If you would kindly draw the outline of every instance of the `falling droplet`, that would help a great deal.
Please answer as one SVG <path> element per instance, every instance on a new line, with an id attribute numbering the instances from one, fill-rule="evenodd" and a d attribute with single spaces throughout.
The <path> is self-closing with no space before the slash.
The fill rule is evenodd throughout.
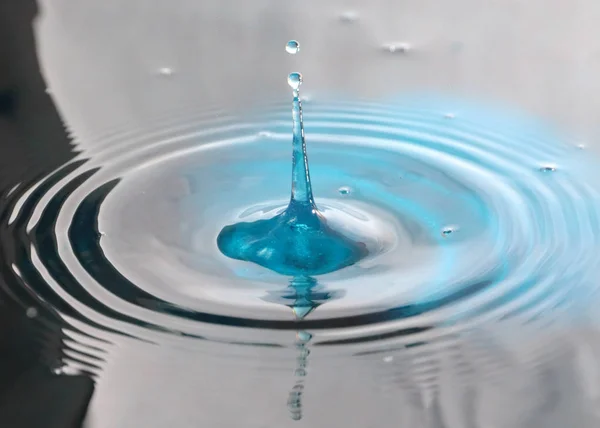
<path id="1" fill-rule="evenodd" d="M 158 70 L 158 73 L 163 76 L 170 76 L 174 74 L 174 70 L 172 68 L 168 67 L 163 67 Z"/>
<path id="2" fill-rule="evenodd" d="M 299 52 L 300 48 L 299 42 L 295 40 L 289 40 L 291 41 L 287 42 L 285 49 L 286 49 L 286 52 L 293 55 Z"/>
<path id="3" fill-rule="evenodd" d="M 540 171 L 543 172 L 547 173 L 550 172 L 555 172 L 557 168 L 556 167 L 555 165 L 549 164 L 550 165 L 545 165 L 539 168 Z"/>
<path id="4" fill-rule="evenodd" d="M 401 43 L 388 43 L 383 45 L 383 49 L 391 53 L 406 53 L 412 49 L 411 45 L 409 43 L 403 42 L 399 42 Z"/>
<path id="5" fill-rule="evenodd" d="M 26 312 L 26 316 L 31 319 L 37 317 L 38 313 L 38 312 L 37 308 L 33 307 L 29 307 Z"/>
<path id="6" fill-rule="evenodd" d="M 347 186 L 343 186 L 339 188 L 338 191 L 341 195 L 347 195 L 351 193 L 352 191 L 353 190 L 349 187 Z"/>
<path id="7" fill-rule="evenodd" d="M 341 22 L 346 23 L 352 23 L 358 20 L 358 13 L 355 11 L 347 11 L 340 14 L 339 19 Z"/>
<path id="8" fill-rule="evenodd" d="M 288 79 L 288 83 L 290 86 L 294 91 L 298 91 L 299 88 L 303 81 L 302 74 L 297 72 L 293 72 L 289 74 Z"/>

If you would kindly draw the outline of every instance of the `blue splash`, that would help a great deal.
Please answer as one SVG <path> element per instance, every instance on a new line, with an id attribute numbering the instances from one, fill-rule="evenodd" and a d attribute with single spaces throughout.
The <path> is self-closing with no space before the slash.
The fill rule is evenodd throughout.
<path id="1" fill-rule="evenodd" d="M 244 222 L 224 227 L 217 239 L 218 249 L 229 258 L 255 263 L 283 275 L 297 276 L 318 275 L 329 273 L 353 265 L 369 253 L 364 243 L 354 241 L 329 227 L 325 218 L 318 210 L 313 198 L 306 148 L 302 115 L 302 107 L 299 95 L 299 88 L 303 77 L 298 73 L 291 73 L 288 81 L 293 89 L 293 144 L 291 201 L 285 211 L 273 218 L 251 222 Z"/>

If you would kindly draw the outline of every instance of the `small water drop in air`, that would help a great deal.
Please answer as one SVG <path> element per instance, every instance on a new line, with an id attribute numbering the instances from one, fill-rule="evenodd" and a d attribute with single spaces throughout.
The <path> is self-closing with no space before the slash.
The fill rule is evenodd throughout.
<path id="1" fill-rule="evenodd" d="M 444 116 L 445 119 L 453 119 L 455 118 L 455 114 L 453 113 L 445 113 Z"/>
<path id="2" fill-rule="evenodd" d="M 544 165 L 539 168 L 540 171 L 545 173 L 554 172 L 555 172 L 557 168 L 556 165 L 548 164 L 550 165 Z"/>
<path id="3" fill-rule="evenodd" d="M 293 72 L 289 74 L 288 78 L 288 82 L 289 86 L 295 91 L 298 91 L 301 84 L 302 84 L 303 80 L 302 74 L 297 72 Z"/>
<path id="4" fill-rule="evenodd" d="M 37 308 L 33 307 L 29 307 L 26 312 L 26 316 L 31 319 L 37 317 L 38 313 L 38 312 Z"/>
<path id="5" fill-rule="evenodd" d="M 389 363 L 393 361 L 394 357 L 392 356 L 387 356 L 383 358 L 383 361 L 387 363 Z"/>
<path id="6" fill-rule="evenodd" d="M 299 52 L 300 48 L 299 42 L 295 40 L 291 40 L 288 42 L 287 43 L 285 48 L 287 53 L 291 54 L 295 54 Z"/>

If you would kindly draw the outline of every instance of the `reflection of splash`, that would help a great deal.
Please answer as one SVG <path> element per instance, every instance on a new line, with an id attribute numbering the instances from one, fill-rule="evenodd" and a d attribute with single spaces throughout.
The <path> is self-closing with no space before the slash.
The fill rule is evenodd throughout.
<path id="1" fill-rule="evenodd" d="M 282 304 L 291 308 L 294 314 L 298 320 L 302 320 L 318 307 L 328 301 L 341 298 L 345 293 L 341 290 L 324 290 L 315 278 L 300 276 L 292 279 L 289 286 L 285 289 L 280 291 L 270 292 L 262 299 L 273 303 Z"/>
<path id="2" fill-rule="evenodd" d="M 313 336 L 307 331 L 297 331 L 295 345 L 298 352 L 297 363 L 294 375 L 298 378 L 295 384 L 289 394 L 287 404 L 290 415 L 293 420 L 298 420 L 302 419 L 302 398 L 304 390 L 304 379 L 307 373 L 306 370 L 308 356 L 310 352 L 308 345 Z"/>

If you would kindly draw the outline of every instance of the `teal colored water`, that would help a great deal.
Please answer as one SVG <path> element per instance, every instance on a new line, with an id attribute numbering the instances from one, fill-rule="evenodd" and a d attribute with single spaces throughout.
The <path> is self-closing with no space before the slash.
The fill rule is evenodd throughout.
<path id="1" fill-rule="evenodd" d="M 356 242 L 329 226 L 326 218 L 318 209 L 313 198 L 303 121 L 302 104 L 300 98 L 301 74 L 295 72 L 288 75 L 288 83 L 293 91 L 293 102 L 292 115 L 293 121 L 291 198 L 288 206 L 283 212 L 269 219 L 263 219 L 253 222 L 243 222 L 226 226 L 220 233 L 217 239 L 218 248 L 225 255 L 233 259 L 252 262 L 281 274 L 293 276 L 322 275 L 353 265 L 368 254 L 366 245 L 362 242 Z M 297 42 L 291 40 L 286 48 L 291 44 L 297 47 Z"/>

